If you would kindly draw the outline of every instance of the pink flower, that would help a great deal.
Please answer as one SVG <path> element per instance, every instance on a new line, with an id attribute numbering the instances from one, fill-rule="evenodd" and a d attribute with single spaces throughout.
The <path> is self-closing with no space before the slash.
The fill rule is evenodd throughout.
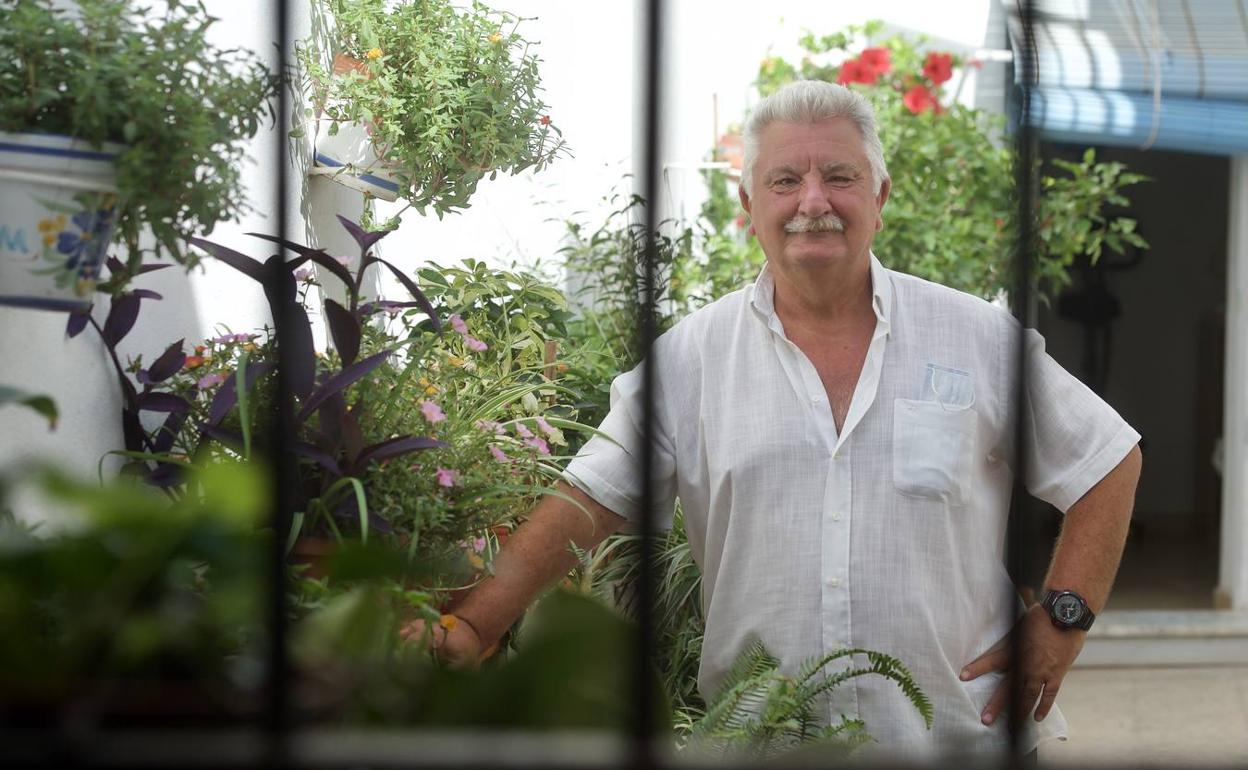
<path id="1" fill-rule="evenodd" d="M 310 268 L 300 268 L 295 271 L 293 275 L 297 282 L 308 282 L 313 280 L 314 274 Z"/>
<path id="2" fill-rule="evenodd" d="M 540 416 L 536 418 L 536 423 L 539 429 L 548 436 L 553 436 L 557 433 L 556 429 L 547 422 L 544 417 Z"/>
<path id="3" fill-rule="evenodd" d="M 226 381 L 229 375 L 222 373 L 214 373 L 203 376 L 197 382 L 198 389 L 205 390 Z"/>
<path id="4" fill-rule="evenodd" d="M 516 423 L 515 428 L 516 433 L 523 438 L 528 439 L 533 438 L 534 435 L 528 427 L 522 423 Z"/>
<path id="5" fill-rule="evenodd" d="M 468 349 L 477 352 L 481 352 L 489 348 L 487 344 L 469 335 L 465 334 L 464 337 L 465 344 Z"/>
<path id="6" fill-rule="evenodd" d="M 452 314 L 449 319 L 450 324 L 453 330 L 462 335 L 468 335 L 468 329 L 466 324 L 463 320 L 461 316 L 457 314 Z"/>
<path id="7" fill-rule="evenodd" d="M 458 478 L 458 472 L 454 470 L 438 467 L 435 474 L 437 482 L 440 486 L 449 488 L 455 486 Z"/>
<path id="8" fill-rule="evenodd" d="M 534 437 L 525 440 L 525 444 L 538 450 L 539 453 L 545 455 L 549 455 L 550 451 L 546 441 L 542 438 Z"/>
<path id="9" fill-rule="evenodd" d="M 482 552 L 486 549 L 487 543 L 486 539 L 483 537 L 476 537 L 472 542 L 473 549 L 478 553 Z"/>
<path id="10" fill-rule="evenodd" d="M 349 268 L 351 265 L 351 258 L 346 256 L 335 256 L 334 258 L 341 266 Z"/>
<path id="11" fill-rule="evenodd" d="M 505 429 L 500 423 L 489 420 L 482 419 L 475 422 L 475 427 L 484 432 L 490 432 L 496 435 L 505 435 Z"/>
<path id="12" fill-rule="evenodd" d="M 424 417 L 429 423 L 437 423 L 447 419 L 442 409 L 434 402 L 430 400 L 423 400 L 420 405 L 421 410 Z"/>
<path id="13" fill-rule="evenodd" d="M 490 444 L 489 450 L 494 459 L 500 462 L 506 462 L 510 459 L 502 450 L 496 446 Z"/>

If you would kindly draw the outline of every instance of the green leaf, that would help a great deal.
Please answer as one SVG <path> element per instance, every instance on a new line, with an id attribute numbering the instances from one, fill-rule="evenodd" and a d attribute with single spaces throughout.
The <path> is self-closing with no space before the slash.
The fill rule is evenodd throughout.
<path id="1" fill-rule="evenodd" d="M 33 394 L 8 386 L 0 385 L 0 407 L 10 403 L 24 406 L 43 416 L 47 421 L 49 430 L 55 430 L 59 417 L 58 411 L 55 402 L 49 397 L 45 395 Z"/>

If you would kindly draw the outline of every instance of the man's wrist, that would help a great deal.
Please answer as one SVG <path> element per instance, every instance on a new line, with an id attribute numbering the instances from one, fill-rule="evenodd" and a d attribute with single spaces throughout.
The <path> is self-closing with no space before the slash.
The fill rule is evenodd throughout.
<path id="1" fill-rule="evenodd" d="M 1048 588 L 1041 603 L 1042 607 L 1047 611 L 1054 626 L 1064 631 L 1075 630 L 1088 631 L 1097 617 L 1082 595 L 1070 589 Z"/>
<path id="2" fill-rule="evenodd" d="M 457 621 L 467 627 L 477 638 L 484 647 L 485 641 L 476 624 L 464 616 L 459 614 L 451 614 Z"/>

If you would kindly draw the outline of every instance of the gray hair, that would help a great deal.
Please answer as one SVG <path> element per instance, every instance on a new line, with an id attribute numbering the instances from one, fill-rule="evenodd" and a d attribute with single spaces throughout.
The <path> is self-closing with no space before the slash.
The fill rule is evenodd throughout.
<path id="1" fill-rule="evenodd" d="M 862 95 L 844 86 L 816 80 L 800 80 L 785 86 L 762 100 L 757 106 L 746 124 L 743 139 L 744 145 L 742 183 L 747 195 L 753 197 L 753 167 L 757 160 L 762 131 L 772 122 L 811 123 L 840 117 L 849 118 L 857 125 L 871 169 L 874 193 L 878 194 L 884 180 L 889 178 L 877 129 L 873 107 Z"/>

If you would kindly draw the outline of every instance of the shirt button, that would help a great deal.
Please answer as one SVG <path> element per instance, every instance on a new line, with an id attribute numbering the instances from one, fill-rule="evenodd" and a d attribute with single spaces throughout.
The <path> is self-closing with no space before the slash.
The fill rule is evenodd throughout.
<path id="1" fill-rule="evenodd" d="M 835 577 L 828 580 L 828 585 L 834 588 L 839 587 L 841 583 L 840 579 Z"/>
<path id="2" fill-rule="evenodd" d="M 840 512 L 833 512 L 831 515 L 832 520 L 836 521 L 840 521 L 841 520 L 841 516 Z"/>
<path id="3" fill-rule="evenodd" d="M 809 400 L 813 403 L 819 403 L 823 401 L 823 397 L 818 395 L 812 395 Z"/>

